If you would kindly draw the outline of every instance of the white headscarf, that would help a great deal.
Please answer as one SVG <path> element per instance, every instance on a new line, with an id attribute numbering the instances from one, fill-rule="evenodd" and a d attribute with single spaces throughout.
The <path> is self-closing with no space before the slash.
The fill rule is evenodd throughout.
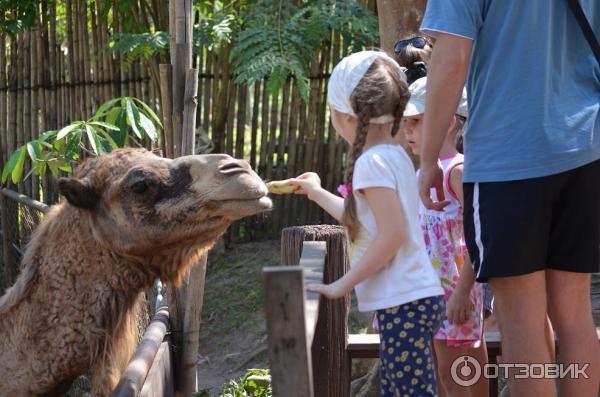
<path id="1" fill-rule="evenodd" d="M 342 59 L 335 67 L 330 77 L 328 84 L 328 101 L 331 106 L 338 111 L 357 117 L 353 110 L 350 100 L 350 97 L 359 82 L 378 56 L 389 59 L 397 68 L 402 79 L 406 82 L 406 76 L 397 63 L 383 51 L 361 51 L 352 54 Z M 389 114 L 377 117 L 370 120 L 371 123 L 382 124 L 393 122 L 395 118 L 394 115 Z"/>

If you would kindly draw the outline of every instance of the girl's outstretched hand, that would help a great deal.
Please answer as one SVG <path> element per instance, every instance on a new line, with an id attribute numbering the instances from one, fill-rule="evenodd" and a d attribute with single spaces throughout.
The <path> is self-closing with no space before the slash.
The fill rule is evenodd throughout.
<path id="1" fill-rule="evenodd" d="M 345 296 L 348 292 L 343 284 L 340 279 L 330 284 L 308 284 L 305 289 L 308 291 L 316 292 L 330 299 L 335 299 L 340 298 Z"/>
<path id="2" fill-rule="evenodd" d="M 299 187 L 295 194 L 306 195 L 312 200 L 316 192 L 321 189 L 321 182 L 320 178 L 317 173 L 311 172 L 306 172 L 295 178 L 290 179 L 291 183 Z"/>
<path id="3" fill-rule="evenodd" d="M 452 293 L 450 298 L 447 304 L 447 318 L 449 323 L 459 325 L 464 323 L 469 319 L 469 314 L 473 307 L 473 305 L 469 297 L 470 291 L 459 288 L 456 288 Z"/>

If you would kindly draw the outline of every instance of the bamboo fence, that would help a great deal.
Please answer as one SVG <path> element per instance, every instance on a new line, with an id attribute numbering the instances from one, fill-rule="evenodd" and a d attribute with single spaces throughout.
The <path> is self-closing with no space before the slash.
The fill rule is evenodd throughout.
<path id="1" fill-rule="evenodd" d="M 39 25 L 13 37 L 0 35 L 0 165 L 4 165 L 13 151 L 28 140 L 34 139 L 42 132 L 60 128 L 75 120 L 88 119 L 105 100 L 121 96 L 136 96 L 150 105 L 169 123 L 160 144 L 164 154 L 171 157 L 181 152 L 181 134 L 173 137 L 173 125 L 191 124 L 189 120 L 172 120 L 172 114 L 162 114 L 161 108 L 180 108 L 183 104 L 171 102 L 161 94 L 161 77 L 174 71 L 159 67 L 159 63 L 167 63 L 164 55 L 147 60 L 137 60 L 127 70 L 120 56 L 106 50 L 111 33 L 124 29 L 117 13 L 108 19 L 102 14 L 106 1 L 62 0 L 66 10 L 65 18 L 57 18 L 57 1 L 41 0 L 39 4 Z M 310 97 L 307 103 L 302 100 L 292 78 L 275 96 L 268 92 L 266 80 L 250 85 L 233 84 L 233 67 L 229 61 L 230 46 L 225 45 L 216 50 L 205 48 L 191 59 L 192 67 L 198 70 L 198 90 L 196 118 L 196 135 L 205 132 L 217 150 L 248 161 L 264 180 L 289 178 L 307 171 L 315 171 L 321 175 L 324 186 L 333 192 L 342 181 L 346 145 L 335 133 L 329 121 L 326 93 L 327 80 L 334 65 L 347 53 L 350 44 L 334 33 L 329 45 L 323 46 L 310 65 Z M 332 223 L 332 219 L 303 197 L 274 197 L 274 209 L 270 214 L 244 219 L 233 225 L 226 237 L 226 242 L 276 238 L 283 227 L 307 224 Z M 53 177 L 44 175 L 39 178 L 30 178 L 16 186 L 4 185 L 50 205 L 58 199 Z M 133 11 L 140 24 L 168 30 L 170 16 L 158 0 L 139 1 Z M 66 21 L 66 35 L 61 33 L 58 24 Z M 177 64 L 176 51 L 172 51 L 172 65 Z M 375 9 L 375 1 L 369 1 L 366 6 Z"/>

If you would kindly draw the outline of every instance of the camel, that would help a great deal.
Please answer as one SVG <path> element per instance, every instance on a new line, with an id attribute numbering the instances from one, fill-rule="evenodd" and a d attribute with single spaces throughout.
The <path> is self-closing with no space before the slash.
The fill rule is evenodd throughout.
<path id="1" fill-rule="evenodd" d="M 177 287 L 192 265 L 216 242 L 233 220 L 269 210 L 272 206 L 264 183 L 246 162 L 221 154 L 186 156 L 174 160 L 159 157 L 143 149 L 121 149 L 109 154 L 84 161 L 70 178 L 60 178 L 58 185 L 64 200 L 52 207 L 32 236 L 23 257 L 21 275 L 0 299 L 0 396 L 55 396 L 67 391 L 74 379 L 85 373 L 92 373 L 94 396 L 106 396 L 115 386 L 136 345 L 135 321 L 136 307 L 145 289 L 151 287 L 156 277 Z"/>

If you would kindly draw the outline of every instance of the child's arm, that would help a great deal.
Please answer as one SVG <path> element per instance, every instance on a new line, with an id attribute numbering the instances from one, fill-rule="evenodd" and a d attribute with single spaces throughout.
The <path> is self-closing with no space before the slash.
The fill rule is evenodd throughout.
<path id="1" fill-rule="evenodd" d="M 470 292 L 475 282 L 475 274 L 467 254 L 467 259 L 460 269 L 459 278 L 458 282 L 448 301 L 447 308 L 447 317 L 450 324 L 461 324 L 468 320 L 468 316 L 473 304 L 470 299 Z"/>
<path id="2" fill-rule="evenodd" d="M 466 259 L 460 270 L 458 283 L 449 300 L 447 306 L 447 313 L 448 321 L 453 324 L 463 324 L 468 318 L 468 314 L 471 308 L 472 304 L 469 297 L 472 288 L 475 282 L 475 274 L 468 254 L 466 254 Z M 451 170 L 449 181 L 450 187 L 460 202 L 461 205 L 464 209 L 464 198 L 462 185 L 463 175 L 463 165 L 459 165 Z"/>
<path id="3" fill-rule="evenodd" d="M 344 209 L 344 199 L 333 194 L 322 188 L 320 179 L 317 173 L 308 172 L 290 180 L 291 183 L 301 188 L 295 193 L 298 194 L 307 195 L 309 199 L 316 203 L 339 222 L 341 221 Z"/>
<path id="4" fill-rule="evenodd" d="M 307 285 L 308 290 L 318 292 L 331 299 L 343 297 L 353 289 L 355 285 L 377 272 L 393 258 L 405 240 L 407 227 L 403 209 L 395 191 L 389 188 L 379 187 L 365 188 L 363 192 L 376 220 L 378 233 L 358 263 L 346 274 L 335 282 L 328 285 L 320 284 Z"/>

